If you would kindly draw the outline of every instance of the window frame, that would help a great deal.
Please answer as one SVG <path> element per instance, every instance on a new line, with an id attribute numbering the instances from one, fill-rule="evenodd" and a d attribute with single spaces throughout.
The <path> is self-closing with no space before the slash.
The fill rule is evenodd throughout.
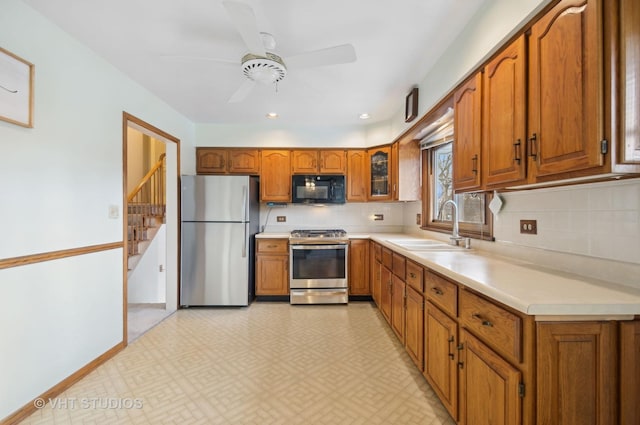
<path id="1" fill-rule="evenodd" d="M 443 233 L 451 233 L 453 228 L 453 221 L 440 220 L 435 216 L 438 212 L 432 210 L 433 201 L 430 196 L 435 192 L 433 188 L 434 182 L 433 169 L 434 171 L 434 161 L 433 161 L 435 149 L 423 149 L 421 158 L 422 164 L 422 212 L 421 229 Z M 489 204 L 493 197 L 493 193 L 483 192 L 475 192 L 484 197 L 484 224 L 479 224 L 464 222 L 459 222 L 459 233 L 461 236 L 485 240 L 494 241 L 493 230 L 493 216 L 489 208 Z M 454 195 L 459 194 L 454 189 Z"/>

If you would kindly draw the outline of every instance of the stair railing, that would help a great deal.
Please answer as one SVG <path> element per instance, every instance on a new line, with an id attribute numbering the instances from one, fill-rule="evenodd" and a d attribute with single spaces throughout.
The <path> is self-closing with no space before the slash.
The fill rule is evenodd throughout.
<path id="1" fill-rule="evenodd" d="M 165 159 L 166 155 L 163 153 L 157 162 L 142 179 L 135 189 L 130 192 L 127 199 L 128 235 L 128 254 L 133 255 L 138 253 L 138 243 L 146 239 L 146 235 L 147 227 L 145 221 L 151 217 L 164 220 L 166 209 L 166 202 L 165 187 L 166 183 L 165 170 Z"/>

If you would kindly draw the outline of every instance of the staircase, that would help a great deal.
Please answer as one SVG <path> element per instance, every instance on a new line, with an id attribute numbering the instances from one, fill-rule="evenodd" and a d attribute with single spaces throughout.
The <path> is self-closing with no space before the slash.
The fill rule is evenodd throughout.
<path id="1" fill-rule="evenodd" d="M 166 183 L 165 170 L 165 154 L 162 154 L 159 160 L 143 178 L 133 191 L 128 196 L 127 206 L 128 244 L 128 271 L 130 272 L 134 269 L 155 235 L 160 225 L 166 222 L 166 202 L 165 187 Z"/>

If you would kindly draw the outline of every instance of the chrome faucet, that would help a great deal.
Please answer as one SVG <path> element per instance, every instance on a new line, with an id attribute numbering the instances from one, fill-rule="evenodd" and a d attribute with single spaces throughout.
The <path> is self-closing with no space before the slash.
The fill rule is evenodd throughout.
<path id="1" fill-rule="evenodd" d="M 451 204 L 453 209 L 453 224 L 452 233 L 450 239 L 450 244 L 456 246 L 461 246 L 461 242 L 464 242 L 464 247 L 470 250 L 470 238 L 466 237 L 461 237 L 459 234 L 459 229 L 458 206 L 453 200 L 449 199 L 442 204 L 440 210 L 439 217 L 441 215 L 442 211 L 447 204 Z"/>

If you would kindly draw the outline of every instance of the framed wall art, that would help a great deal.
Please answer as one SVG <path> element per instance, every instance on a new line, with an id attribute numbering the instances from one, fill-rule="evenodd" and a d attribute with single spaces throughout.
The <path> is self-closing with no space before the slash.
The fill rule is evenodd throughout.
<path id="1" fill-rule="evenodd" d="M 406 97 L 405 106 L 405 122 L 410 122 L 414 120 L 417 116 L 418 110 L 418 88 L 414 87 Z"/>
<path id="2" fill-rule="evenodd" d="M 10 52 L 0 47 L 0 119 L 15 124 L 25 127 L 33 128 L 33 107 L 34 65 Z"/>

